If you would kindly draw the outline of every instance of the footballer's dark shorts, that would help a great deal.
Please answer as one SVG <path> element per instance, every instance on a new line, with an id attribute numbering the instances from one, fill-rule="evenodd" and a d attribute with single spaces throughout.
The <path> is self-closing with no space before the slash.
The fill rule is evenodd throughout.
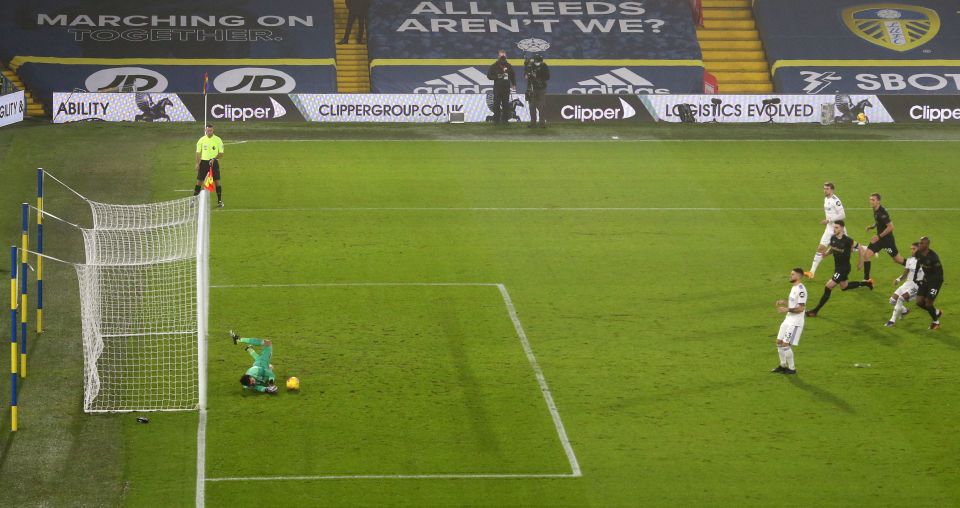
<path id="1" fill-rule="evenodd" d="M 933 282 L 924 280 L 919 283 L 918 291 L 917 295 L 923 297 L 930 302 L 934 301 L 939 294 L 943 281 Z"/>
<path id="2" fill-rule="evenodd" d="M 220 180 L 220 171 L 219 164 L 218 160 L 214 159 L 212 160 L 202 160 L 199 167 L 197 176 L 197 180 L 202 182 L 206 177 L 208 173 L 210 167 L 210 163 L 213 162 L 213 178 L 215 181 Z"/>
<path id="3" fill-rule="evenodd" d="M 885 237 L 880 237 L 877 242 L 872 243 L 867 247 L 875 254 L 879 253 L 882 250 L 886 250 L 891 257 L 896 257 L 899 253 L 895 243 L 894 235 L 890 234 Z"/>
<path id="4" fill-rule="evenodd" d="M 851 270 L 850 265 L 845 267 L 836 267 L 835 272 L 832 279 L 835 283 L 840 283 L 848 280 L 848 277 Z"/>

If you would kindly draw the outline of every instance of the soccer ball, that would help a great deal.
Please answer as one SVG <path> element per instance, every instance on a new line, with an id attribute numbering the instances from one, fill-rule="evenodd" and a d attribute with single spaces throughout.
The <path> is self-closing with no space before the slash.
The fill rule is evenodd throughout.
<path id="1" fill-rule="evenodd" d="M 286 387 L 288 391 L 295 391 L 300 389 L 300 380 L 296 377 L 289 377 L 286 381 Z"/>

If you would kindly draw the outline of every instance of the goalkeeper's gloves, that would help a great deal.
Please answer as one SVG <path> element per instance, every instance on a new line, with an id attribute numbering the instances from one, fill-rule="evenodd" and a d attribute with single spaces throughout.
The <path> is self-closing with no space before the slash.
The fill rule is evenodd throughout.
<path id="1" fill-rule="evenodd" d="M 230 330 L 230 335 L 235 345 L 237 344 L 240 338 L 233 330 Z"/>
<path id="2" fill-rule="evenodd" d="M 278 392 L 278 387 L 274 385 L 269 385 L 265 390 L 265 392 L 270 394 L 274 394 Z"/>

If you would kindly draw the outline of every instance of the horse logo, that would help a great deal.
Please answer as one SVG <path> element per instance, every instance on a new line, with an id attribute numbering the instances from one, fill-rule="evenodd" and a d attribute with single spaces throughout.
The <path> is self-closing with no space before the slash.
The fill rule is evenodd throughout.
<path id="1" fill-rule="evenodd" d="M 897 4 L 873 4 L 850 7 L 841 12 L 845 24 L 854 34 L 876 45 L 896 51 L 903 52 L 918 48 L 933 39 L 939 33 L 941 22 L 936 11 L 921 7 Z"/>
<path id="2" fill-rule="evenodd" d="M 839 123 L 846 122 L 852 122 L 857 121 L 859 116 L 862 114 L 866 117 L 866 109 L 873 106 L 869 99 L 863 99 L 856 103 L 854 103 L 851 97 L 845 94 L 835 96 L 834 104 L 839 115 L 835 116 L 835 121 Z"/>
<path id="3" fill-rule="evenodd" d="M 143 121 L 147 122 L 162 121 L 171 121 L 166 112 L 167 107 L 173 106 L 172 100 L 168 97 L 164 97 L 155 102 L 150 94 L 144 93 L 137 93 L 135 97 L 135 101 L 142 114 L 136 114 L 135 121 Z"/>
<path id="4" fill-rule="evenodd" d="M 503 113 L 506 117 L 508 122 L 511 120 L 521 121 L 521 119 L 516 111 L 524 106 L 523 102 L 516 98 L 512 98 L 509 102 L 506 109 Z M 491 92 L 487 92 L 485 97 L 487 106 L 492 113 L 494 109 L 494 94 Z M 491 114 L 486 117 L 486 122 L 492 122 L 496 120 L 495 114 Z"/>

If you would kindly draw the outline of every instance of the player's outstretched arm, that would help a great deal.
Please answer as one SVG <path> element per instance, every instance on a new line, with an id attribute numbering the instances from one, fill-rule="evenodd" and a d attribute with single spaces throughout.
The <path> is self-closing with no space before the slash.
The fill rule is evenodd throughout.
<path id="1" fill-rule="evenodd" d="M 904 272 L 898 277 L 894 280 L 893 285 L 896 286 L 899 284 L 908 277 L 910 271 L 909 268 L 905 268 Z"/>

